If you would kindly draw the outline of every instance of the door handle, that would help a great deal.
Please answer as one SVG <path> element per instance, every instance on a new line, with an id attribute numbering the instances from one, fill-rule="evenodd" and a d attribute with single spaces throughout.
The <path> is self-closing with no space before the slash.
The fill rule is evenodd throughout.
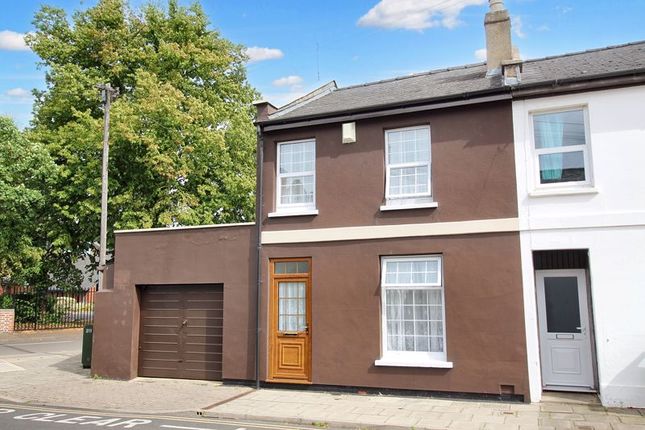
<path id="1" fill-rule="evenodd" d="M 185 326 L 187 326 L 188 322 L 188 320 L 184 319 L 182 322 L 182 327 Z"/>

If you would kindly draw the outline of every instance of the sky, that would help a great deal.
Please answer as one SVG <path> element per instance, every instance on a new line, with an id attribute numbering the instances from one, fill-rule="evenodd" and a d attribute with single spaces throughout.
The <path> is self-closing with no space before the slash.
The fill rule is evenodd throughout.
<path id="1" fill-rule="evenodd" d="M 211 27 L 233 42 L 244 45 L 251 59 L 247 66 L 249 82 L 262 94 L 263 98 L 279 107 L 332 80 L 340 86 L 347 86 L 442 68 L 480 62 L 485 58 L 483 21 L 487 8 L 486 0 L 200 0 L 211 21 Z M 505 4 L 512 16 L 513 40 L 523 59 L 536 58 L 637 41 L 645 40 L 645 0 L 506 0 Z M 34 29 L 30 21 L 43 3 L 65 9 L 68 13 L 94 5 L 99 0 L 0 0 L 0 114 L 12 117 L 21 128 L 29 125 L 33 102 L 32 89 L 45 89 L 45 70 L 38 66 L 38 57 L 25 46 L 22 36 Z M 130 0 L 131 6 L 136 9 L 148 0 Z M 180 0 L 181 4 L 189 5 L 192 0 Z M 165 4 L 166 0 L 152 0 L 157 4 Z"/>

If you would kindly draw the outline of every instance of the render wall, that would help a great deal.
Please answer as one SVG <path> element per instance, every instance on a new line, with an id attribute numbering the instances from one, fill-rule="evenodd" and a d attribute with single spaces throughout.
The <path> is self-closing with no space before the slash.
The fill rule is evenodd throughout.
<path id="1" fill-rule="evenodd" d="M 113 281 L 107 284 L 112 287 L 96 292 L 92 374 L 115 379 L 131 379 L 137 377 L 139 336 L 140 304 L 139 285 L 224 284 L 223 379 L 249 380 L 254 379 L 256 278 L 257 257 L 256 250 L 255 225 L 244 224 L 182 229 L 143 230 L 116 234 L 115 253 L 115 262 L 112 267 Z"/>
<path id="2" fill-rule="evenodd" d="M 512 112 L 510 100 L 408 114 L 356 120 L 357 142 L 342 145 L 340 122 L 264 133 L 262 232 L 263 252 L 261 264 L 263 281 L 262 310 L 263 333 L 267 333 L 268 265 L 271 258 L 312 257 L 312 382 L 316 384 L 488 394 L 500 395 L 500 385 L 514 385 L 515 394 L 528 396 L 525 342 L 513 145 Z M 447 360 L 454 363 L 453 369 L 374 366 L 381 355 L 381 314 L 380 259 L 382 255 L 442 254 L 443 258 L 445 286 Z M 438 208 L 383 211 L 385 180 L 385 130 L 429 124 L 431 132 L 432 190 Z M 268 217 L 275 210 L 276 148 L 279 142 L 315 138 L 316 144 L 316 216 Z M 267 336 L 262 336 L 261 378 L 267 378 Z"/>
<path id="3" fill-rule="evenodd" d="M 263 247 L 263 277 L 262 312 L 263 332 L 267 331 L 268 317 L 266 312 L 269 286 L 268 262 L 270 258 L 312 257 L 312 325 L 310 329 L 312 344 L 312 383 L 317 384 L 500 395 L 500 385 L 514 385 L 515 394 L 528 397 L 528 390 L 518 233 L 503 233 L 361 241 L 273 245 Z M 375 360 L 381 358 L 381 312 L 380 259 L 383 255 L 442 254 L 445 300 L 447 360 L 454 364 L 452 369 L 375 366 Z M 267 336 L 262 339 L 262 378 L 267 377 Z"/>
<path id="4" fill-rule="evenodd" d="M 267 231 L 362 226 L 461 221 L 487 219 L 515 218 L 517 214 L 513 144 L 512 114 L 510 101 L 501 101 L 417 113 L 360 120 L 356 122 L 357 143 L 342 145 L 341 124 L 336 123 L 264 133 L 264 165 L 262 230 Z M 384 202 L 385 176 L 385 130 L 429 124 L 431 137 L 431 176 L 433 199 L 439 204 L 435 209 L 383 211 L 378 210 Z M 275 211 L 276 150 L 278 142 L 316 138 L 316 204 L 319 214 L 313 217 L 267 218 L 268 213 Z"/>
<path id="5" fill-rule="evenodd" d="M 642 173 L 645 153 L 645 86 L 633 87 L 513 102 L 517 188 L 520 221 L 527 346 L 532 402 L 541 399 L 541 385 L 535 283 L 531 253 L 535 250 L 589 249 L 590 284 L 600 396 L 604 405 L 645 407 L 645 282 L 645 178 Z M 593 188 L 575 195 L 576 189 L 557 195 L 534 196 L 532 145 L 529 123 L 529 113 L 537 110 L 588 106 Z"/>

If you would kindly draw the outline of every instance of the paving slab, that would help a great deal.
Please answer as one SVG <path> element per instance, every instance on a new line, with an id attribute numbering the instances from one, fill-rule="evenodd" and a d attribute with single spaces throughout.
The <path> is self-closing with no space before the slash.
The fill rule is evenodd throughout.
<path id="1" fill-rule="evenodd" d="M 0 343 L 4 348 L 0 353 L 0 400 L 13 403 L 43 406 L 71 407 L 81 409 L 93 409 L 100 408 L 107 411 L 137 413 L 176 413 L 189 412 L 193 414 L 199 410 L 251 391 L 248 387 L 228 385 L 224 386 L 219 382 L 141 378 L 128 381 L 110 380 L 90 377 L 90 370 L 81 368 L 80 342 L 76 341 L 82 332 L 65 330 L 53 332 L 16 333 L 2 336 Z"/>
<path id="2" fill-rule="evenodd" d="M 364 395 L 264 388 L 249 394 L 242 398 L 205 410 L 204 414 L 209 417 L 251 419 L 271 419 L 282 423 L 307 424 L 330 428 L 373 429 L 396 429 L 435 430 L 440 429 L 493 430 L 531 430 L 535 429 L 554 430 L 563 429 L 594 430 L 645 429 L 645 412 L 637 409 L 602 408 L 594 397 L 589 397 L 587 402 L 579 396 L 550 397 L 548 402 L 530 404 L 503 402 L 478 401 L 398 396 Z M 307 407 L 294 414 L 288 408 L 295 408 L 305 403 Z"/>
<path id="3" fill-rule="evenodd" d="M 69 332 L 20 334 L 0 337 L 0 396 L 0 400 L 32 405 L 41 405 L 152 414 L 161 413 L 201 413 L 208 417 L 227 418 L 313 425 L 318 428 L 417 430 L 459 429 L 472 430 L 496 429 L 540 430 L 645 430 L 645 409 L 603 408 L 594 395 L 546 394 L 543 402 L 534 404 L 383 395 L 372 395 L 266 388 L 257 391 L 245 386 L 224 385 L 218 382 L 139 378 L 129 381 L 121 381 L 91 378 L 89 370 L 80 366 L 80 330 Z"/>

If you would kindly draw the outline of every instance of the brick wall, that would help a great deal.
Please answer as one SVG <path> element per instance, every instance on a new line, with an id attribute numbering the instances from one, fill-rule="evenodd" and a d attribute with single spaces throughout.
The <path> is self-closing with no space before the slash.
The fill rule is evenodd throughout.
<path id="1" fill-rule="evenodd" d="M 14 331 L 14 309 L 0 309 L 0 333 L 9 333 Z"/>

